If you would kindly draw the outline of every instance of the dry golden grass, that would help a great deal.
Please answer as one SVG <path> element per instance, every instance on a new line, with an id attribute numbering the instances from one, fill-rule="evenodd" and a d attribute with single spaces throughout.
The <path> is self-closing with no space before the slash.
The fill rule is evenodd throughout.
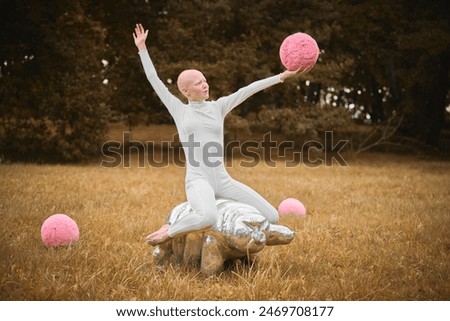
<path id="1" fill-rule="evenodd" d="M 280 222 L 298 232 L 293 242 L 287 246 L 267 247 L 260 253 L 258 262 L 251 266 L 234 265 L 217 276 L 206 279 L 194 269 L 169 266 L 165 271 L 157 270 L 152 262 L 151 247 L 143 242 L 146 235 L 163 223 L 170 209 L 184 200 L 184 169 L 173 165 L 165 168 L 100 168 L 100 162 L 88 165 L 68 166 L 9 164 L 0 165 L 1 184 L 0 191 L 0 300 L 319 300 L 449 300 L 450 232 L 449 228 L 450 162 L 413 159 L 402 156 L 374 155 L 350 162 L 348 168 L 339 166 L 311 168 L 300 165 L 294 168 L 259 166 L 255 168 L 240 168 L 236 159 L 229 171 L 233 176 L 253 187 L 276 206 L 286 197 L 295 197 L 303 201 L 308 211 L 307 218 L 283 217 Z M 47 249 L 40 240 L 40 227 L 45 218 L 54 213 L 66 213 L 76 220 L 80 229 L 80 242 L 70 247 Z"/>
<path id="2" fill-rule="evenodd" d="M 175 125 L 166 124 L 162 124 L 139 125 L 134 127 L 130 130 L 124 123 L 111 123 L 108 127 L 108 132 L 106 140 L 122 141 L 125 132 L 132 132 L 132 140 L 139 141 L 144 143 L 151 140 L 155 142 L 168 141 L 172 141 L 174 136 L 177 132 Z"/>

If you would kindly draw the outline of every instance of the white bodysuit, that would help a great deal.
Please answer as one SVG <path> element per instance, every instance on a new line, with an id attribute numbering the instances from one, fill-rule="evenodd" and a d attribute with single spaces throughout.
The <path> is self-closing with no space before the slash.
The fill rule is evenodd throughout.
<path id="1" fill-rule="evenodd" d="M 282 82 L 279 75 L 274 76 L 254 82 L 232 94 L 214 101 L 191 102 L 185 104 L 172 94 L 159 78 L 147 50 L 140 50 L 139 54 L 148 80 L 159 97 L 174 119 L 186 158 L 186 175 L 185 179 L 187 200 L 195 211 L 195 215 L 188 216 L 170 226 L 168 234 L 172 237 L 192 231 L 208 229 L 215 224 L 217 217 L 216 198 L 228 198 L 253 206 L 272 223 L 278 222 L 279 217 L 277 210 L 260 195 L 249 187 L 231 178 L 225 168 L 223 159 L 224 123 L 225 116 L 235 107 L 254 94 L 273 85 Z"/>

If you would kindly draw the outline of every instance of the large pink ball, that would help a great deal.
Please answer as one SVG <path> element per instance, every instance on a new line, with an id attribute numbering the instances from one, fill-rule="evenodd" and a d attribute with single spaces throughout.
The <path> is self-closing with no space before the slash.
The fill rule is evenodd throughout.
<path id="1" fill-rule="evenodd" d="M 49 247 L 53 247 L 63 245 L 71 245 L 79 240 L 79 231 L 77 223 L 73 219 L 68 216 L 64 214 L 54 214 L 47 218 L 43 223 L 41 227 L 41 237 L 43 242 L 45 246 Z"/>
<path id="2" fill-rule="evenodd" d="M 299 216 L 305 216 L 306 214 L 306 209 L 302 202 L 301 203 L 298 199 L 292 198 L 287 198 L 280 203 L 278 209 L 279 214 L 282 215 L 293 214 Z"/>
<path id="3" fill-rule="evenodd" d="M 320 53 L 316 40 L 309 35 L 304 33 L 298 32 L 299 33 L 292 34 L 285 38 L 280 47 L 279 53 L 281 61 L 285 68 L 291 71 L 298 70 L 300 67 L 309 68 L 313 67 L 316 63 Z"/>

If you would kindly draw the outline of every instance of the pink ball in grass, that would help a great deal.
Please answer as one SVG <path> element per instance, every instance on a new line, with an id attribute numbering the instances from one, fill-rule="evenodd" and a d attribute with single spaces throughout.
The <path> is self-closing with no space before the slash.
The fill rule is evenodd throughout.
<path id="1" fill-rule="evenodd" d="M 320 53 L 316 40 L 309 35 L 305 33 L 298 32 L 290 35 L 285 38 L 280 47 L 279 53 L 281 61 L 285 68 L 291 71 L 295 71 L 302 67 L 303 68 L 312 68 L 316 63 Z"/>
<path id="2" fill-rule="evenodd" d="M 68 216 L 64 214 L 55 214 L 48 217 L 43 223 L 41 227 L 41 238 L 44 245 L 48 247 L 52 247 L 64 245 L 70 245 L 76 243 L 79 239 L 79 231 L 77 223 L 73 219 Z"/>
<path id="3" fill-rule="evenodd" d="M 304 204 L 297 199 L 293 198 L 287 198 L 280 203 L 278 209 L 279 214 L 282 215 L 292 214 L 298 216 L 302 216 L 302 217 L 306 215 L 306 209 L 304 205 Z"/>

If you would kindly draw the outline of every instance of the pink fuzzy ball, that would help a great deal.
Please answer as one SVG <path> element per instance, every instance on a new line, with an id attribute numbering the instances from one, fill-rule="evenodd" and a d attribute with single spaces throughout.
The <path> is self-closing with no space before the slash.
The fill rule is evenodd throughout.
<path id="1" fill-rule="evenodd" d="M 69 245 L 74 243 L 78 241 L 79 237 L 79 230 L 77 224 L 73 219 L 68 216 L 64 214 L 54 214 L 47 218 L 43 223 L 41 227 L 41 237 L 43 242 L 45 246 L 50 247 L 58 246 L 63 245 Z"/>
<path id="2" fill-rule="evenodd" d="M 297 216 L 305 216 L 306 214 L 306 209 L 302 202 L 294 198 L 288 198 L 284 200 L 279 204 L 278 211 L 280 215 L 293 214 Z"/>
<path id="3" fill-rule="evenodd" d="M 310 35 L 303 33 L 299 32 L 288 36 L 285 38 L 280 47 L 279 53 L 281 61 L 285 68 L 291 71 L 295 71 L 301 67 L 309 68 L 315 65 L 319 56 L 320 51 L 316 41 Z"/>

